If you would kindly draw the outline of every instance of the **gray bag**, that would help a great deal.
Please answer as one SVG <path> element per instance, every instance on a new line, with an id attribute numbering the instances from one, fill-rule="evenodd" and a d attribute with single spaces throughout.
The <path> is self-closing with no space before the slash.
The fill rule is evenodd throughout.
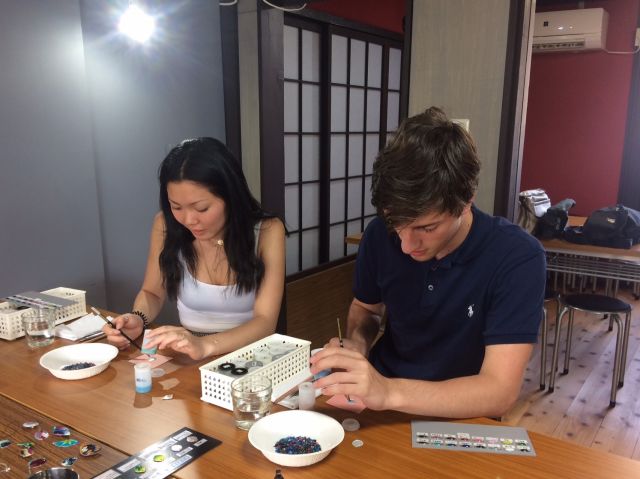
<path id="1" fill-rule="evenodd" d="M 519 210 L 517 224 L 530 233 L 532 233 L 539 218 L 543 216 L 547 210 L 551 206 L 551 202 L 546 192 L 542 189 L 534 189 L 523 191 L 519 194 Z"/>

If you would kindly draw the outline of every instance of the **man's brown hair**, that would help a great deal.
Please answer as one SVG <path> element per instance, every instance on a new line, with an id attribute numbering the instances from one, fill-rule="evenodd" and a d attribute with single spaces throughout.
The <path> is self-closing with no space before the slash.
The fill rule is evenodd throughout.
<path id="1" fill-rule="evenodd" d="M 439 107 L 431 107 L 422 113 L 406 119 L 402 122 L 393 138 L 378 155 L 373 166 L 372 191 L 372 204 L 376 207 L 378 215 L 385 219 L 389 227 L 397 227 L 415 220 L 419 216 L 434 212 L 438 213 L 447 212 L 458 217 L 473 197 L 477 188 L 480 165 L 475 144 L 470 135 L 460 126 L 450 121 Z"/>

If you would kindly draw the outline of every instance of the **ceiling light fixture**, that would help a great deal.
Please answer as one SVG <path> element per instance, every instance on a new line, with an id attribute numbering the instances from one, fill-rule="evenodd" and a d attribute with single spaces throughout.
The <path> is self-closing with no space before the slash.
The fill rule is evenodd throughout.
<path id="1" fill-rule="evenodd" d="M 120 19 L 119 26 L 119 30 L 131 38 L 141 43 L 145 43 L 150 37 L 153 32 L 155 25 L 154 19 L 136 5 L 130 4 L 126 11 L 123 14 Z"/>

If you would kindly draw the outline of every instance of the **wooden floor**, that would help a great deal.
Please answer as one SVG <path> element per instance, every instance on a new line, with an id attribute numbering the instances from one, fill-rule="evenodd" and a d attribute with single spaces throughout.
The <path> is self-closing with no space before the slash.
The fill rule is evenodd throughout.
<path id="1" fill-rule="evenodd" d="M 616 408 L 609 409 L 609 402 L 613 357 L 616 338 L 615 327 L 613 332 L 608 332 L 608 321 L 598 316 L 579 313 L 575 315 L 569 374 L 557 376 L 554 394 L 539 390 L 540 346 L 535 349 L 527 369 L 524 383 L 518 403 L 509 414 L 502 419 L 507 423 L 597 449 L 640 460 L 640 301 L 634 299 L 629 291 L 620 291 L 619 298 L 629 302 L 633 308 L 632 327 L 628 346 L 627 365 L 624 387 L 618 390 Z M 547 343 L 547 372 L 550 368 L 555 328 L 555 308 L 549 311 L 549 339 Z M 559 363 L 561 371 L 565 348 L 561 347 Z"/>

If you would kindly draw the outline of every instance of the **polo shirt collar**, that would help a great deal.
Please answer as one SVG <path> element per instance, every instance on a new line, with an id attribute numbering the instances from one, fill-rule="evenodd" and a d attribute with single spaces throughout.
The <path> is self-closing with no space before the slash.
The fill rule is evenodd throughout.
<path id="1" fill-rule="evenodd" d="M 451 253 L 439 260 L 433 259 L 427 263 L 431 266 L 436 266 L 439 268 L 449 269 L 455 264 L 463 264 L 470 261 L 482 252 L 481 247 L 487 237 L 487 235 L 491 228 L 491 217 L 483 213 L 472 204 L 471 210 L 473 215 L 473 218 L 470 230 L 462 244 Z"/>

